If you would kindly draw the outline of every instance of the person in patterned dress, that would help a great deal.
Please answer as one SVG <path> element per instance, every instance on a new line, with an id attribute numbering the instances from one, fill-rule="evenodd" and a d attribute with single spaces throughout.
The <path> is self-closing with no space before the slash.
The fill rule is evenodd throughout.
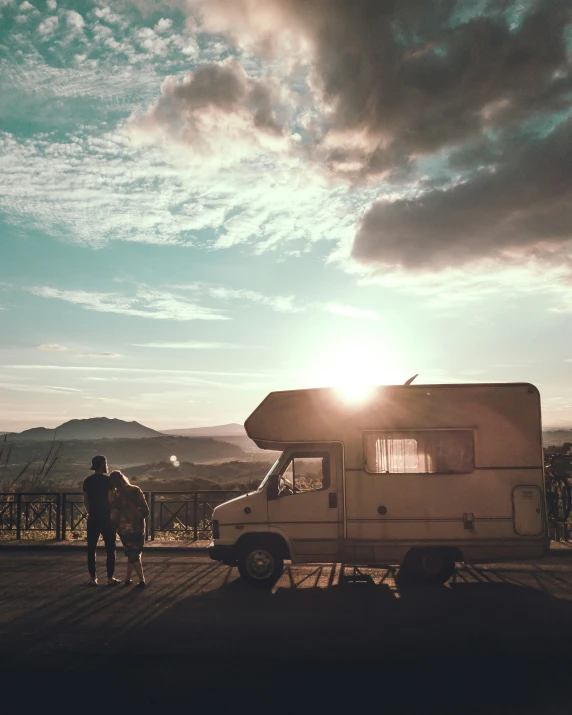
<path id="1" fill-rule="evenodd" d="M 141 557 L 145 539 L 145 520 L 149 515 L 149 509 L 143 493 L 139 487 L 131 484 L 129 480 L 122 472 L 117 470 L 112 472 L 109 476 L 110 485 L 112 489 L 110 493 L 111 517 L 112 522 L 117 526 L 117 532 L 124 547 L 128 561 L 126 578 L 124 582 L 126 586 L 132 583 L 131 577 L 134 570 L 139 578 L 138 587 L 146 587 Z"/>

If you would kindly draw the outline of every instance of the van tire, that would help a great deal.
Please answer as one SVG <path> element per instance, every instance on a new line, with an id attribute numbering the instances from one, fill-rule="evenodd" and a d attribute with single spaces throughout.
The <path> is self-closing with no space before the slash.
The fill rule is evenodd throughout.
<path id="1" fill-rule="evenodd" d="M 258 589 L 271 589 L 282 575 L 284 567 L 284 560 L 277 545 L 268 539 L 249 539 L 239 545 L 238 562 L 238 568 L 241 578 L 251 586 Z"/>
<path id="2" fill-rule="evenodd" d="M 429 548 L 427 549 L 412 549 L 406 554 L 400 570 L 400 578 L 404 583 L 417 585 L 428 584 L 443 584 L 451 578 L 455 571 L 455 553 L 448 549 Z"/>

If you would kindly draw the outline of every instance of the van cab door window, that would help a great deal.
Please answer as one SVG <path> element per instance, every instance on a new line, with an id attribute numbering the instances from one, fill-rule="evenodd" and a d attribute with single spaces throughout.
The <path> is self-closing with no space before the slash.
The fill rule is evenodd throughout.
<path id="1" fill-rule="evenodd" d="M 330 465 L 328 453 L 304 453 L 292 455 L 280 474 L 279 479 L 278 496 L 280 497 L 327 489 L 330 484 Z"/>

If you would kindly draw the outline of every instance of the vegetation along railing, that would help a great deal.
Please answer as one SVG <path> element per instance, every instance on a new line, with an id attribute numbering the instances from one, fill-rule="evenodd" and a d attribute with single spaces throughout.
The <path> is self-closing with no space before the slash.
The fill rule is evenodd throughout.
<path id="1" fill-rule="evenodd" d="M 77 539 L 85 538 L 86 526 L 86 513 L 81 492 L 16 492 L 12 493 L 0 493 L 0 538 L 49 538 L 53 535 L 56 540 Z M 211 527 L 212 513 L 215 506 L 247 492 L 235 490 L 179 491 L 144 492 L 151 512 L 146 522 L 147 539 L 188 539 L 193 541 L 211 538 Z"/>

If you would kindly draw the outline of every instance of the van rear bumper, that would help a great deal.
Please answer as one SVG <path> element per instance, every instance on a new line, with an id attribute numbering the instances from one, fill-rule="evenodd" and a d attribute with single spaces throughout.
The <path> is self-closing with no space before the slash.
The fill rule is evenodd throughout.
<path id="1" fill-rule="evenodd" d="M 226 565 L 233 566 L 237 564 L 237 550 L 235 545 L 215 545 L 212 541 L 207 548 L 208 555 L 211 559 L 222 563 Z"/>

